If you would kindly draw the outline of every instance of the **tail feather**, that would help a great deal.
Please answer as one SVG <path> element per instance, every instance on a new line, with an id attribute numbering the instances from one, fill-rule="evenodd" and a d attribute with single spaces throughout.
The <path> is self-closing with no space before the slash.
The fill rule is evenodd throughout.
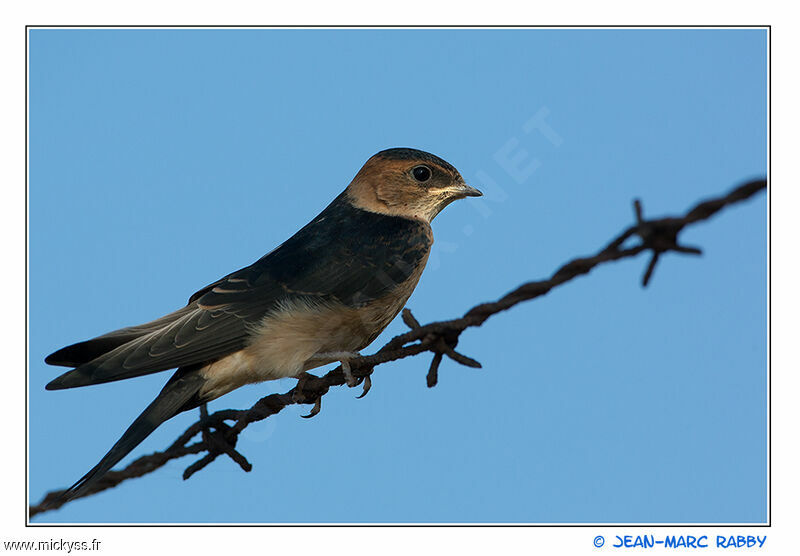
<path id="1" fill-rule="evenodd" d="M 131 333 L 127 334 L 121 334 L 114 336 L 103 336 L 67 346 L 49 355 L 45 359 L 45 363 L 52 365 L 71 367 L 77 367 L 94 359 L 144 334 L 142 333 Z"/>
<path id="2" fill-rule="evenodd" d="M 160 329 L 176 321 L 193 311 L 195 306 L 187 306 L 150 322 L 113 331 L 103 335 L 67 346 L 47 356 L 45 362 L 51 365 L 71 367 L 77 367 L 93 360 L 131 341 Z"/>
<path id="3" fill-rule="evenodd" d="M 85 493 L 113 467 L 143 441 L 162 423 L 181 412 L 197 406 L 196 396 L 205 380 L 196 372 L 187 372 L 179 370 L 170 380 L 155 399 L 139 416 L 130 426 L 99 463 L 68 489 L 63 493 L 62 497 L 65 501 Z"/>

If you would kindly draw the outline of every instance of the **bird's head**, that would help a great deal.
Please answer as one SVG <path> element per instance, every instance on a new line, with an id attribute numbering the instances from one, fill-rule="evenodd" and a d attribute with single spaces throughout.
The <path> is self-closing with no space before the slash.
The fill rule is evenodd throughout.
<path id="1" fill-rule="evenodd" d="M 430 153 L 410 148 L 393 148 L 376 153 L 363 166 L 346 190 L 349 199 L 355 206 L 373 212 L 418 219 L 429 222 L 443 209 L 455 200 L 471 196 L 482 196 L 480 191 L 466 184 L 458 171 L 451 165 L 442 159 Z"/>

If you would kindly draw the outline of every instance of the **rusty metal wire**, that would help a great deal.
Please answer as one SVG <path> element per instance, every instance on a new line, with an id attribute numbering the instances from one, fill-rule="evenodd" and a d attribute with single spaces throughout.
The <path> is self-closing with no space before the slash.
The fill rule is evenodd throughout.
<path id="1" fill-rule="evenodd" d="M 632 257 L 649 250 L 651 257 L 642 279 L 643 286 L 647 286 L 662 254 L 671 251 L 678 253 L 700 255 L 701 249 L 678 243 L 678 235 L 687 226 L 709 218 L 726 206 L 746 200 L 768 186 L 765 178 L 745 183 L 723 196 L 698 203 L 683 216 L 646 220 L 639 200 L 634 201 L 635 224 L 625 230 L 594 255 L 573 259 L 556 270 L 548 279 L 525 283 L 495 301 L 476 305 L 460 318 L 421 325 L 407 308 L 403 310 L 402 318 L 410 330 L 393 338 L 374 354 L 351 359 L 349 363 L 352 375 L 364 389 L 359 398 L 367 394 L 371 386 L 371 375 L 377 365 L 431 351 L 433 355 L 427 376 L 427 386 L 432 387 L 438 383 L 438 367 L 445 356 L 467 367 L 480 368 L 480 363 L 456 351 L 460 334 L 468 328 L 481 326 L 487 319 L 520 303 L 544 295 L 554 288 L 589 272 L 601 264 Z M 331 387 L 346 384 L 345 374 L 340 366 L 319 377 L 307 372 L 294 388 L 283 394 L 268 395 L 246 410 L 220 410 L 208 416 L 206 407 L 201 407 L 199 420 L 193 424 L 165 450 L 140 457 L 121 470 L 109 472 L 91 488 L 79 496 L 87 496 L 116 486 L 124 481 L 153 472 L 171 460 L 193 454 L 205 453 L 184 471 L 183 478 L 187 479 L 222 455 L 227 455 L 245 471 L 251 471 L 252 465 L 235 449 L 240 433 L 251 423 L 263 420 L 294 404 L 315 404 L 307 419 L 321 412 L 321 400 Z M 58 508 L 65 503 L 61 497 L 64 489 L 47 493 L 40 503 L 29 507 L 29 517 Z M 640 239 L 636 246 L 622 247 L 626 242 L 636 236 Z M 199 433 L 201 440 L 190 444 Z"/>

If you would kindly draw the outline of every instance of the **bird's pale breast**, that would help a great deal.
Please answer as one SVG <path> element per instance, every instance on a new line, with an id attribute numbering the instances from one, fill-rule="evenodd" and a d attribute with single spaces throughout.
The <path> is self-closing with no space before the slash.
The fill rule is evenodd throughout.
<path id="1" fill-rule="evenodd" d="M 361 350 L 374 340 L 402 309 L 418 282 L 427 260 L 427 254 L 406 280 L 395 287 L 386 295 L 359 307 L 351 307 L 337 302 L 321 303 L 298 299 L 284 301 L 253 328 L 250 342 L 247 347 L 206 366 L 200 372 L 207 381 L 200 393 L 201 398 L 211 400 L 246 384 L 288 377 L 296 377 L 305 371 L 337 360 L 312 359 L 318 354 L 334 352 L 353 352 Z"/>

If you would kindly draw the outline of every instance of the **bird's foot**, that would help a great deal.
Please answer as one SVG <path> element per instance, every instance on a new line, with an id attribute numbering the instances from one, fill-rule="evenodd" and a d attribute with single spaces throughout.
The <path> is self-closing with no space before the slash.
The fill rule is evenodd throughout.
<path id="1" fill-rule="evenodd" d="M 298 382 L 292 392 L 292 402 L 300 404 L 304 404 L 313 402 L 314 406 L 308 415 L 302 415 L 303 418 L 311 418 L 318 414 L 321 410 L 321 402 L 322 396 L 327 392 L 328 387 L 319 388 L 320 378 L 308 372 L 303 372 L 296 376 Z M 309 397 L 305 390 L 306 386 L 311 381 L 310 390 L 312 397 Z"/>
<path id="2" fill-rule="evenodd" d="M 312 359 L 312 361 L 320 361 L 329 362 L 338 361 L 341 365 L 347 385 L 352 388 L 356 386 L 361 382 L 357 378 L 353 376 L 349 361 L 362 355 L 358 352 L 342 351 L 337 351 L 335 352 L 325 352 L 316 354 Z"/>

